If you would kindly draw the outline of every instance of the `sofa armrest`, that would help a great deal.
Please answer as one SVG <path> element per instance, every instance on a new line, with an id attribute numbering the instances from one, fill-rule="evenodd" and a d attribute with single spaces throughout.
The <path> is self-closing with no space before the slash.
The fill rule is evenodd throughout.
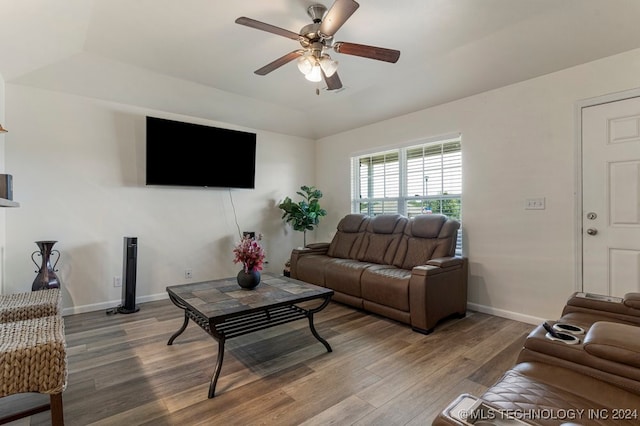
<path id="1" fill-rule="evenodd" d="M 584 350 L 591 355 L 600 358 L 610 361 L 631 366 L 631 367 L 640 368 L 640 328 L 631 325 L 608 322 L 595 322 L 587 333 L 584 339 Z"/>
<path id="2" fill-rule="evenodd" d="M 585 312 L 602 316 L 603 320 L 607 317 L 611 317 L 636 323 L 640 323 L 640 293 L 627 293 L 624 298 L 581 292 L 574 292 L 567 301 L 562 311 L 562 315 L 573 312 Z"/>
<path id="3" fill-rule="evenodd" d="M 446 317 L 453 315 L 462 317 L 466 314 L 467 302 L 468 260 L 460 257 L 458 261 L 449 263 L 443 262 L 446 266 L 424 265 L 413 267 L 409 284 L 409 298 L 411 327 L 415 330 L 424 333 L 430 333 L 438 322 Z"/>
<path id="4" fill-rule="evenodd" d="M 417 276 L 423 276 L 436 275 L 441 273 L 445 270 L 444 269 L 438 266 L 430 265 L 422 265 L 412 268 L 412 275 Z"/>
<path id="5" fill-rule="evenodd" d="M 442 257 L 440 258 L 435 258 L 428 260 L 426 264 L 429 265 L 436 266 L 442 268 L 461 265 L 463 263 L 463 259 L 460 257 Z"/>
<path id="6" fill-rule="evenodd" d="M 445 272 L 451 269 L 457 269 L 464 266 L 464 259 L 460 257 L 443 257 L 441 258 L 435 258 L 428 260 L 426 264 L 417 266 L 412 269 L 412 274 L 420 276 L 435 275 Z"/>
<path id="7" fill-rule="evenodd" d="M 328 251 L 330 243 L 315 243 L 309 244 L 306 247 L 293 249 L 289 260 L 290 276 L 294 278 L 298 277 L 297 268 L 298 263 L 299 259 L 305 256 L 312 255 L 325 255 Z"/>
<path id="8" fill-rule="evenodd" d="M 627 293 L 623 299 L 623 303 L 627 306 L 631 308 L 637 309 L 640 313 L 640 293 Z"/>
<path id="9" fill-rule="evenodd" d="M 321 252 L 321 254 L 326 254 L 330 245 L 330 243 L 326 242 L 322 242 L 318 243 L 312 243 L 308 244 L 303 248 L 306 250 L 312 250 L 317 253 L 317 252 Z"/>
<path id="10" fill-rule="evenodd" d="M 299 257 L 311 254 L 326 254 L 329 247 L 329 243 L 313 243 L 309 244 L 303 248 L 297 248 L 292 250 L 292 259 L 295 255 L 298 259 Z"/>

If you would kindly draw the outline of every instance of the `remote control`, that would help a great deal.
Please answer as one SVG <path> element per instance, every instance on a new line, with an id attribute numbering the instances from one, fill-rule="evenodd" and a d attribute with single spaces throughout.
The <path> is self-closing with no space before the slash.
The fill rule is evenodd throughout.
<path id="1" fill-rule="evenodd" d="M 563 337 L 555 330 L 545 321 L 543 324 L 543 326 L 548 333 L 552 336 L 556 338 L 563 339 Z"/>
<path id="2" fill-rule="evenodd" d="M 565 333 L 560 333 L 555 330 L 545 321 L 543 324 L 543 326 L 548 333 L 553 337 L 561 340 L 568 341 L 575 340 L 576 338 L 572 335 Z"/>

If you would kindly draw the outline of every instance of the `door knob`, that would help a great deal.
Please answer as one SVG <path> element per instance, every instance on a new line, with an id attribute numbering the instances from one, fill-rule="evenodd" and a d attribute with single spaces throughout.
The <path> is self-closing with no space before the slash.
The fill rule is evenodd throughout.
<path id="1" fill-rule="evenodd" d="M 593 228 L 590 228 L 586 230 L 587 234 L 592 236 L 597 234 L 598 233 L 597 229 Z"/>

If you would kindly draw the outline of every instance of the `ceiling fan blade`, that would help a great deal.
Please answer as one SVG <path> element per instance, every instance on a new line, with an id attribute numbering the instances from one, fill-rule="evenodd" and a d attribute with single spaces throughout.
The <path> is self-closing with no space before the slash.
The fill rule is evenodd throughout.
<path id="1" fill-rule="evenodd" d="M 345 42 L 336 42 L 334 45 L 334 50 L 339 53 L 358 56 L 378 60 L 394 63 L 398 61 L 400 55 L 400 51 L 391 49 Z"/>
<path id="2" fill-rule="evenodd" d="M 335 0 L 334 4 L 330 8 L 322 21 L 318 31 L 323 37 L 328 38 L 332 37 L 339 29 L 358 8 L 359 4 L 353 0 Z"/>
<path id="3" fill-rule="evenodd" d="M 295 50 L 279 58 L 259 69 L 253 73 L 260 75 L 265 75 L 286 64 L 297 58 L 303 54 L 305 50 Z"/>
<path id="4" fill-rule="evenodd" d="M 302 40 L 307 38 L 301 35 L 294 32 L 284 29 L 262 22 L 250 18 L 244 17 L 239 17 L 234 21 L 238 24 L 247 26 L 253 28 L 289 38 L 298 41 Z"/>
<path id="5" fill-rule="evenodd" d="M 337 72 L 336 72 L 329 77 L 321 70 L 322 71 L 322 75 L 327 86 L 327 90 L 336 90 L 342 88 L 342 83 L 339 77 Z"/>

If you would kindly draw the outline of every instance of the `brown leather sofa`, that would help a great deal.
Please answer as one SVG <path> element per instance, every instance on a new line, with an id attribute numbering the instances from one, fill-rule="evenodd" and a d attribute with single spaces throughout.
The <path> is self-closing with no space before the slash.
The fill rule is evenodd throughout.
<path id="1" fill-rule="evenodd" d="M 302 249 L 293 249 L 290 260 L 290 277 L 335 290 L 333 300 L 348 305 L 411 325 L 413 330 L 427 334 L 433 331 L 436 323 L 450 316 L 462 317 L 466 314 L 468 263 L 466 258 L 455 255 L 457 235 L 460 225 L 458 221 L 439 214 L 418 215 L 410 218 L 396 214 L 385 214 L 371 217 L 361 214 L 348 214 L 337 224 L 337 231 L 330 243 L 310 244 Z"/>
<path id="2" fill-rule="evenodd" d="M 541 326 L 536 327 L 528 336 L 513 368 L 478 398 L 464 393 L 454 401 L 433 421 L 433 425 L 499 425 L 503 424 L 582 425 L 640 425 L 640 315 L 640 293 L 628 293 L 623 299 L 585 293 L 574 293 L 568 300 L 559 319 L 547 322 L 554 327 L 564 327 L 574 339 L 556 340 Z"/>
<path id="3" fill-rule="evenodd" d="M 555 340 L 551 340 L 542 326 L 537 327 L 529 334 L 516 362 L 539 361 L 564 367 L 592 376 L 631 390 L 640 394 L 640 326 L 640 293 L 629 293 L 622 298 L 577 292 L 571 295 L 563 309 L 561 317 L 556 321 L 547 321 L 555 327 L 568 324 L 581 329 L 573 332 L 575 340 L 563 343 Z"/>
<path id="4" fill-rule="evenodd" d="M 639 425 L 640 418 L 640 395 L 607 382 L 569 369 L 541 362 L 526 362 L 517 364 L 509 370 L 492 386 L 478 398 L 468 394 L 460 395 L 433 420 L 432 426 L 506 425 L 585 426 Z"/>

